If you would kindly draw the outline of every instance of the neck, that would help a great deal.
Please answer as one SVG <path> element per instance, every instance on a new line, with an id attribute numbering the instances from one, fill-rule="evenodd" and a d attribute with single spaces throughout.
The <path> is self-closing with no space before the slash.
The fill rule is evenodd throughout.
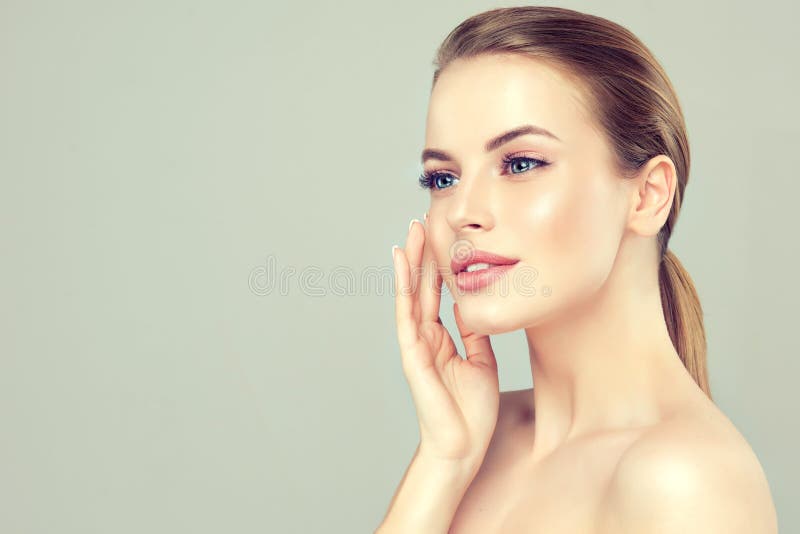
<path id="1" fill-rule="evenodd" d="M 534 387 L 530 399 L 535 415 L 535 430 L 528 457 L 533 461 L 545 456 L 571 440 L 600 432 L 649 426 L 665 418 L 674 407 L 678 392 L 693 388 L 699 390 L 683 365 L 670 339 L 661 306 L 657 269 L 652 266 L 638 265 L 629 258 L 619 258 L 604 285 L 587 300 L 526 330 Z M 644 277 L 642 272 L 653 273 Z"/>

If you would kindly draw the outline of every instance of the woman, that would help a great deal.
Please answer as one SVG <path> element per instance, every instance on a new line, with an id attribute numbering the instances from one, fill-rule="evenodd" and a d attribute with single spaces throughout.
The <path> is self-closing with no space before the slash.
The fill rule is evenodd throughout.
<path id="1" fill-rule="evenodd" d="M 393 248 L 397 328 L 403 370 L 409 384 L 420 424 L 420 444 L 377 532 L 430 533 L 776 533 L 778 526 L 767 480 L 757 458 L 741 434 L 711 400 L 706 371 L 702 310 L 689 276 L 667 245 L 678 216 L 689 173 L 690 156 L 683 115 L 672 85 L 650 51 L 628 30 L 602 18 L 552 6 L 493 9 L 465 20 L 449 34 L 439 49 L 427 119 L 421 186 L 430 189 L 430 207 L 423 224 L 413 219 L 404 248 Z M 521 329 L 526 331 L 534 388 L 500 393 L 496 363 L 488 335 Z M 453 293 L 456 323 L 466 348 L 465 361 L 438 317 L 442 283 Z"/>

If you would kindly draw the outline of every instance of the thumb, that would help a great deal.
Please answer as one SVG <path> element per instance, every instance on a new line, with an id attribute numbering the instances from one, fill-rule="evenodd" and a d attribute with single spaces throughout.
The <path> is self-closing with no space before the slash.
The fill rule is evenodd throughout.
<path id="1" fill-rule="evenodd" d="M 454 313 L 456 324 L 465 347 L 467 360 L 473 363 L 481 365 L 495 370 L 497 366 L 496 361 L 490 341 L 489 336 L 476 334 L 466 327 L 460 315 L 458 304 L 454 302 Z"/>

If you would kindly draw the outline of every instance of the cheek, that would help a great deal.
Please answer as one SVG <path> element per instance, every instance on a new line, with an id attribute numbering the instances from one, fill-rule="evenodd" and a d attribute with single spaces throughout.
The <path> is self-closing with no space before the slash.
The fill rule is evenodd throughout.
<path id="1" fill-rule="evenodd" d="M 439 223 L 429 223 L 426 233 L 426 246 L 430 248 L 433 258 L 436 262 L 438 267 L 442 272 L 442 276 L 446 278 L 449 274 L 451 257 L 449 249 L 452 243 L 452 234 L 448 228 Z"/>
<path id="2" fill-rule="evenodd" d="M 613 211 L 614 199 L 610 198 L 611 191 L 596 187 L 585 187 L 579 186 L 541 193 L 517 211 L 520 218 L 516 227 L 523 228 L 521 245 L 529 262 L 539 271 L 538 285 L 549 285 L 554 292 L 565 294 L 598 287 L 606 279 L 616 254 L 619 242 L 616 216 Z"/>

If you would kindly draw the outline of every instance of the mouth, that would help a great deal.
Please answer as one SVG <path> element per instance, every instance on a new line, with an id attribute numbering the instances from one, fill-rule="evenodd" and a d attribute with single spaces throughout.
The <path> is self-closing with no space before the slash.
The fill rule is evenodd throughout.
<path id="1" fill-rule="evenodd" d="M 497 267 L 513 265 L 519 261 L 519 260 L 480 250 L 474 249 L 465 254 L 461 254 L 458 256 L 465 256 L 453 258 L 451 262 L 451 270 L 454 275 L 464 272 L 471 273 L 491 269 Z"/>

